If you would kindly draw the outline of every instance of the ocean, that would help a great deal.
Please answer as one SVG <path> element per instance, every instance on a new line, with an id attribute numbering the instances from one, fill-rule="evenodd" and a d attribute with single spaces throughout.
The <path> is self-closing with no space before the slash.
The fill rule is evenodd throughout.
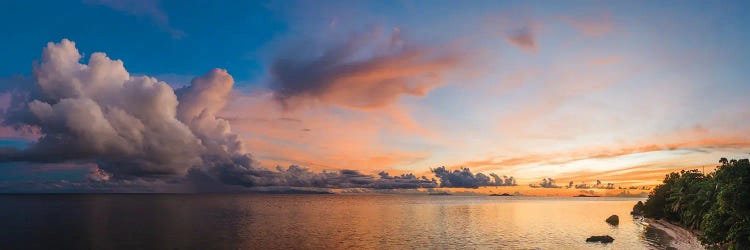
<path id="1" fill-rule="evenodd" d="M 272 194 L 61 194 L 25 195 L 0 195 L 0 248 L 5 249 L 665 249 L 670 239 L 663 232 L 649 227 L 628 214 L 632 207 L 640 199 L 626 198 L 522 197 L 400 195 L 358 194 Z M 615 240 L 612 244 L 586 243 L 584 239 L 593 235 L 611 235 Z M 621 218 L 618 226 L 609 226 L 604 220 L 613 213 Z"/>

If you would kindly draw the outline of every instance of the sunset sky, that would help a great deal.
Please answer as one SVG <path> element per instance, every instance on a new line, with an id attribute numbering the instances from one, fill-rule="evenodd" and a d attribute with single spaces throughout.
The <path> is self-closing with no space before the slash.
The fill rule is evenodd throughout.
<path id="1" fill-rule="evenodd" d="M 135 4 L 112 0 L 56 1 L 9 1 L 0 7 L 0 108 L 4 122 L 0 130 L 0 187 L 22 183 L 41 183 L 127 180 L 129 185 L 152 181 L 155 176 L 183 176 L 198 168 L 213 173 L 206 160 L 224 157 L 239 165 L 236 155 L 246 155 L 260 167 L 299 165 L 314 171 L 350 169 L 373 175 L 383 171 L 431 176 L 430 169 L 442 166 L 513 176 L 524 186 L 550 176 L 561 183 L 603 181 L 625 186 L 657 184 L 669 171 L 716 166 L 720 157 L 746 158 L 750 152 L 750 31 L 749 5 L 743 1 L 582 1 L 558 2 L 516 1 L 387 1 L 260 1 L 255 3 L 139 0 Z M 235 172 L 222 170 L 213 175 L 221 179 Z"/>

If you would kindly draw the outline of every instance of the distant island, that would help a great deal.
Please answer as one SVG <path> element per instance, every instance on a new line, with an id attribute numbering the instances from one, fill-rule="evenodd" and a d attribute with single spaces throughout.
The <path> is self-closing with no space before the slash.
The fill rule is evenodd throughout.
<path id="1" fill-rule="evenodd" d="M 451 193 L 445 192 L 431 192 L 433 193 L 429 193 L 429 195 L 452 195 Z"/>
<path id="2" fill-rule="evenodd" d="M 666 176 L 662 184 L 654 188 L 645 203 L 639 201 L 633 208 L 632 215 L 637 216 L 642 216 L 658 223 L 664 222 L 680 226 L 694 233 L 702 244 L 710 248 L 723 249 L 750 249 L 750 187 L 750 163 L 749 159 L 731 160 L 721 157 L 720 164 L 714 172 L 706 174 L 696 169 L 671 173 Z"/>
<path id="3" fill-rule="evenodd" d="M 280 190 L 265 190 L 255 191 L 256 193 L 263 194 L 334 194 L 333 192 L 317 190 L 294 189 L 282 189 Z"/>
<path id="4" fill-rule="evenodd" d="M 598 195 L 590 195 L 581 194 L 577 195 L 572 197 L 601 197 Z"/>

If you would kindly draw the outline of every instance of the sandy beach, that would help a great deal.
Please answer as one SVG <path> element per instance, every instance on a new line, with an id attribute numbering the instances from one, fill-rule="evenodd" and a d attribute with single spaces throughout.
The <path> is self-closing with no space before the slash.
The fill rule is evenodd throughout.
<path id="1" fill-rule="evenodd" d="M 669 246 L 679 249 L 706 249 L 700 242 L 696 235 L 691 231 L 677 225 L 668 222 L 663 220 L 656 220 L 648 218 L 643 219 L 644 224 L 647 224 L 656 228 L 663 231 L 671 237 L 673 238 Z"/>

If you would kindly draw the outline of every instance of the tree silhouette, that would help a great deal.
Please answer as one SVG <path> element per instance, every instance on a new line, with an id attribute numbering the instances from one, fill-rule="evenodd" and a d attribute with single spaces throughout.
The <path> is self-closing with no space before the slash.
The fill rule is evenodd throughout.
<path id="1" fill-rule="evenodd" d="M 750 186 L 750 163 L 749 159 L 731 160 L 722 157 L 719 162 L 721 164 L 713 173 L 705 174 L 698 170 L 684 170 L 667 174 L 662 184 L 652 189 L 647 200 L 642 206 L 638 205 L 634 207 L 634 214 L 641 212 L 647 217 L 664 219 L 677 222 L 686 227 L 702 231 L 701 242 L 709 246 L 724 249 L 750 249 Z"/>

